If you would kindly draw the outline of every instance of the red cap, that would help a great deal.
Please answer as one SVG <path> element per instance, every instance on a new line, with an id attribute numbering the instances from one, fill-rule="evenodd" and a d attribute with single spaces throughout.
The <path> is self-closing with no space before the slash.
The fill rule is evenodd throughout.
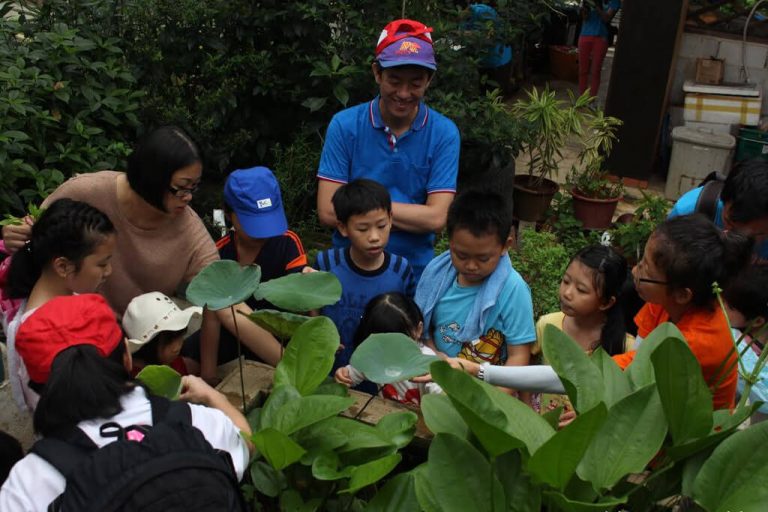
<path id="1" fill-rule="evenodd" d="M 376 57 L 386 48 L 395 42 L 405 38 L 415 38 L 427 42 L 431 48 L 432 42 L 431 33 L 433 29 L 417 21 L 406 19 L 400 19 L 391 22 L 385 26 L 380 35 L 375 52 Z"/>
<path id="2" fill-rule="evenodd" d="M 95 294 L 78 295 L 55 297 L 40 307 L 21 325 L 16 335 L 16 347 L 24 362 L 31 380 L 41 384 L 47 382 L 53 361 L 59 352 L 73 345 L 89 344 L 95 346 L 101 355 L 105 357 L 112 353 L 124 337 L 122 331 L 117 322 L 115 314 L 101 295 Z"/>

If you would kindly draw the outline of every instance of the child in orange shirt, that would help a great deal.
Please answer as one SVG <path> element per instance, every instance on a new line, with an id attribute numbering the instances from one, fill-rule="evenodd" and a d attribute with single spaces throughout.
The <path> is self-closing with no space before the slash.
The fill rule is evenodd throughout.
<path id="1" fill-rule="evenodd" d="M 638 328 L 637 344 L 662 322 L 672 322 L 680 330 L 701 366 L 704 378 L 713 393 L 713 404 L 716 409 L 733 407 L 737 381 L 736 355 L 733 351 L 733 342 L 727 319 L 717 303 L 711 284 L 716 282 L 722 287 L 748 263 L 752 248 L 752 240 L 733 232 L 721 232 L 711 221 L 700 215 L 695 214 L 667 220 L 656 228 L 646 245 L 643 257 L 632 271 L 638 293 L 646 303 L 634 318 Z M 624 369 L 633 361 L 635 351 L 615 356 L 615 361 Z"/>

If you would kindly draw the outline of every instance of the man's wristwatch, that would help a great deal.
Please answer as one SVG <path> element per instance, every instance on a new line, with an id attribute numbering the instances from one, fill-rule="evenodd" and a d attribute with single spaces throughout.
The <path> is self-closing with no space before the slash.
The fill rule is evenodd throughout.
<path id="1" fill-rule="evenodd" d="M 477 374 L 477 379 L 485 381 L 486 368 L 491 365 L 490 364 L 486 362 L 481 364 Z"/>

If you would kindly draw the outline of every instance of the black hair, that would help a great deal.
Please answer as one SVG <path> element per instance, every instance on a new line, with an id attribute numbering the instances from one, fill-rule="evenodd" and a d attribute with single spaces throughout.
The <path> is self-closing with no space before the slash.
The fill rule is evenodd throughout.
<path id="1" fill-rule="evenodd" d="M 655 254 L 650 255 L 654 263 L 666 275 L 667 285 L 670 289 L 690 289 L 692 293 L 691 305 L 698 307 L 712 307 L 715 296 L 712 285 L 716 281 L 721 288 L 726 288 L 733 277 L 741 271 L 749 262 L 752 254 L 753 240 L 733 231 L 722 231 L 702 214 L 693 214 L 673 218 L 661 223 L 652 234 L 656 249 Z"/>
<path id="2" fill-rule="evenodd" d="M 598 245 L 592 245 L 579 250 L 570 262 L 577 261 L 592 270 L 592 279 L 593 285 L 601 300 L 605 303 L 613 297 L 616 301 L 606 312 L 606 321 L 602 328 L 600 340 L 602 348 L 610 355 L 614 355 L 624 353 L 625 347 L 626 333 L 623 310 L 621 305 L 622 295 L 628 272 L 625 258 L 609 247 Z"/>
<path id="3" fill-rule="evenodd" d="M 133 354 L 134 358 L 139 359 L 146 365 L 156 365 L 161 364 L 159 358 L 159 353 L 161 349 L 171 343 L 172 341 L 185 333 L 187 329 L 183 329 L 178 331 L 160 331 L 153 339 L 141 346 L 141 348 Z"/>
<path id="4" fill-rule="evenodd" d="M 729 220 L 740 223 L 753 221 L 762 218 L 768 217 L 768 161 L 755 159 L 741 162 L 734 166 L 726 179 L 720 196 L 723 202 L 730 204 L 729 215 Z"/>
<path id="5" fill-rule="evenodd" d="M 47 436 L 59 431 L 70 428 L 85 420 L 97 418 L 110 418 L 123 410 L 119 398 L 136 387 L 123 364 L 123 358 L 126 349 L 125 343 L 121 341 L 108 357 L 103 357 L 95 346 L 88 344 L 83 344 L 71 346 L 57 354 L 53 361 L 49 378 L 40 391 L 40 399 L 34 413 L 33 422 L 35 431 L 42 436 Z"/>
<path id="6" fill-rule="evenodd" d="M 768 320 L 768 265 L 752 264 L 739 273 L 723 291 L 723 297 L 730 307 L 740 312 L 748 322 L 760 317 Z"/>
<path id="7" fill-rule="evenodd" d="M 52 262 L 55 258 L 64 257 L 75 265 L 75 269 L 79 271 L 84 258 L 93 253 L 97 245 L 103 241 L 106 236 L 115 233 L 114 226 L 106 214 L 84 202 L 63 198 L 50 204 L 33 226 L 28 244 L 13 256 L 9 270 L 8 283 L 8 294 L 12 297 L 28 297 L 46 265 Z"/>
<path id="8" fill-rule="evenodd" d="M 165 126 L 152 131 L 140 140 L 135 149 L 129 156 L 126 176 L 131 189 L 151 205 L 160 210 L 165 212 L 164 197 L 170 186 L 172 174 L 183 168 L 202 161 L 198 147 L 189 135 L 176 126 Z"/>
<path id="9" fill-rule="evenodd" d="M 414 335 L 419 323 L 423 322 L 423 317 L 419 308 L 412 299 L 399 292 L 391 292 L 378 295 L 371 299 L 366 306 L 359 325 L 354 336 L 353 341 L 355 348 L 373 333 L 401 333 L 410 337 Z"/>
<path id="10" fill-rule="evenodd" d="M 332 198 L 332 202 L 336 217 L 340 223 L 347 223 L 352 215 L 362 215 L 372 211 L 381 209 L 390 214 L 392 210 L 390 194 L 384 186 L 372 180 L 366 179 L 357 179 L 347 184 L 343 185 L 336 190 Z"/>
<path id="11" fill-rule="evenodd" d="M 9 434 L 3 431 L 0 431 L 0 486 L 5 482 L 13 466 L 25 456 L 20 442 L 15 438 Z"/>
<path id="12" fill-rule="evenodd" d="M 449 208 L 447 218 L 447 231 L 450 238 L 457 229 L 467 229 L 476 237 L 491 234 L 496 235 L 500 243 L 504 245 L 510 235 L 513 221 L 510 207 L 502 195 L 496 192 L 490 191 L 471 189 L 459 194 L 454 200 Z"/>

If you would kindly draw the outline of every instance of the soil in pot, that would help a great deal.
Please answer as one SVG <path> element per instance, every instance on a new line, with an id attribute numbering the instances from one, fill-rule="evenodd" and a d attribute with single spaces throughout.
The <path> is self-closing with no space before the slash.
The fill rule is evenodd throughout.
<path id="1" fill-rule="evenodd" d="M 517 175 L 514 180 L 513 207 L 515 217 L 521 221 L 536 222 L 542 221 L 555 193 L 558 191 L 559 187 L 557 183 L 545 178 L 540 179 L 530 175 Z"/>
<path id="2" fill-rule="evenodd" d="M 606 229 L 611 225 L 612 219 L 619 201 L 621 197 L 602 199 L 593 198 L 583 195 L 576 189 L 572 189 L 571 194 L 573 198 L 573 209 L 575 218 L 582 222 L 584 229 Z"/>

